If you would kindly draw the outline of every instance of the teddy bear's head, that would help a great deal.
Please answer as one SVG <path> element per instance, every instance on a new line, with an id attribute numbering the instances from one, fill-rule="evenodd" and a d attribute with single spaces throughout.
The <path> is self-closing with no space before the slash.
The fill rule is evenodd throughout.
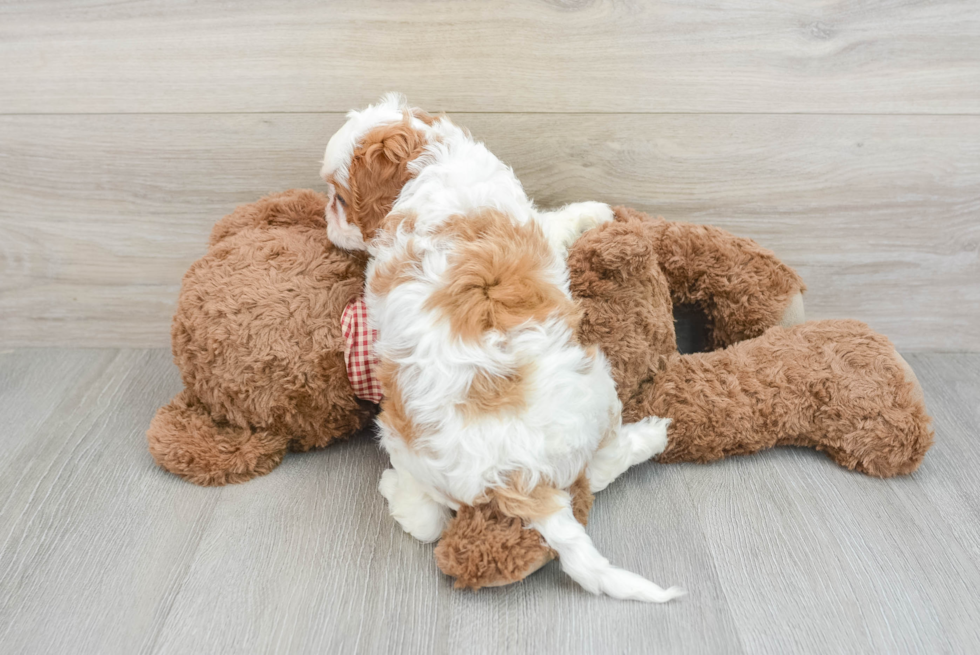
<path id="1" fill-rule="evenodd" d="M 237 208 L 213 227 L 207 254 L 192 265 L 184 277 L 172 326 L 172 349 L 186 387 L 172 402 L 161 408 L 146 434 L 152 455 L 162 467 L 200 485 L 217 485 L 243 481 L 275 469 L 287 450 L 307 450 L 353 434 L 368 424 L 377 407 L 355 397 L 346 372 L 345 345 L 340 318 L 345 305 L 362 293 L 366 256 L 337 250 L 327 238 L 324 214 L 326 196 L 309 190 L 290 190 Z"/>

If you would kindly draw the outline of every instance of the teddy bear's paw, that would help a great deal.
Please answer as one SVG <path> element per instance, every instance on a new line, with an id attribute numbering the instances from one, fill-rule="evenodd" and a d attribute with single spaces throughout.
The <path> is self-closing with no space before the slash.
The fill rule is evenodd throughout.
<path id="1" fill-rule="evenodd" d="M 788 328 L 805 322 L 805 311 L 802 293 L 797 291 L 789 300 L 780 319 L 779 325 L 783 327 Z"/>
<path id="2" fill-rule="evenodd" d="M 193 483 L 204 486 L 216 486 L 243 482 L 268 473 L 278 466 L 287 450 L 290 439 L 288 435 L 248 426 L 237 426 L 215 419 L 206 405 L 185 388 L 169 404 L 160 408 L 152 421 L 146 434 L 150 452 L 159 466 Z"/>

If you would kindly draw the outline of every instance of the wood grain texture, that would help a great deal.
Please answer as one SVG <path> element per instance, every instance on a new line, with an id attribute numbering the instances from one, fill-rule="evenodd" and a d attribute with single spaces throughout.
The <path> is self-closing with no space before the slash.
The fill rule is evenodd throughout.
<path id="1" fill-rule="evenodd" d="M 142 436 L 161 399 L 173 394 L 181 387 L 166 350 L 117 352 L 24 351 L 0 356 L 0 367 L 32 365 L 35 372 L 22 378 L 18 394 L 37 399 L 60 387 L 65 391 L 55 409 L 38 427 L 22 426 L 17 433 L 4 432 L 4 448 L 0 463 L 0 498 L 5 499 L 0 520 L 0 642 L 7 653 L 134 653 L 151 647 L 183 579 L 201 533 L 222 491 L 198 489 L 157 473 Z M 19 409 L 18 404 L 3 402 L 0 425 Z M 23 448 L 7 450 L 9 441 L 23 441 Z"/>
<path id="2" fill-rule="evenodd" d="M 926 488 L 927 494 L 938 512 L 950 527 L 959 545 L 966 549 L 974 562 L 980 562 L 980 449 L 978 443 L 980 436 L 980 358 L 975 355 L 936 357 L 925 354 L 912 354 L 907 358 L 925 388 L 927 405 L 937 420 L 937 438 L 943 439 L 944 447 L 931 454 L 930 466 L 936 471 L 933 483 Z M 955 429 L 943 430 L 949 424 L 971 426 L 964 430 Z"/>
<path id="3" fill-rule="evenodd" d="M 470 2 L 463 0 L 434 0 L 422 3 L 373 0 L 208 3 L 21 0 L 0 7 L 0 112 L 39 113 L 82 112 L 198 112 L 343 111 L 362 105 L 388 90 L 401 90 L 422 106 L 451 111 L 556 112 L 582 111 L 661 112 L 977 113 L 980 109 L 980 7 L 972 0 L 861 2 L 751 0 L 717 1 L 669 0 L 664 2 L 567 0 Z"/>
<path id="4" fill-rule="evenodd" d="M 926 116 L 560 115 L 470 114 L 459 119 L 514 168 L 530 194 L 545 206 L 590 199 L 630 205 L 670 219 L 713 224 L 756 239 L 800 271 L 808 285 L 808 318 L 856 317 L 891 337 L 904 350 L 980 350 L 980 116 Z M 238 203 L 251 202 L 264 193 L 294 187 L 323 188 L 316 174 L 324 143 L 343 120 L 339 114 L 270 115 L 10 116 L 0 118 L 0 345 L 165 346 L 180 280 L 189 263 L 203 254 L 211 225 Z"/>
<path id="5" fill-rule="evenodd" d="M 375 486 L 386 461 L 367 435 L 316 453 L 291 454 L 273 474 L 242 485 L 202 490 L 154 468 L 142 435 L 155 409 L 181 387 L 167 351 L 47 350 L 0 352 L 0 424 L 8 426 L 0 453 L 0 637 L 4 652 L 24 653 L 372 653 L 583 653 L 606 652 L 759 653 L 977 652 L 980 572 L 976 436 L 980 430 L 980 355 L 924 354 L 910 356 L 935 419 L 937 442 L 915 475 L 886 481 L 842 470 L 820 453 L 786 448 L 708 465 L 638 465 L 597 498 L 588 531 L 608 558 L 665 584 L 684 583 L 691 595 L 662 607 L 590 597 L 551 564 L 519 585 L 475 592 L 456 591 L 435 566 L 431 548 L 404 535 L 388 515 Z"/>

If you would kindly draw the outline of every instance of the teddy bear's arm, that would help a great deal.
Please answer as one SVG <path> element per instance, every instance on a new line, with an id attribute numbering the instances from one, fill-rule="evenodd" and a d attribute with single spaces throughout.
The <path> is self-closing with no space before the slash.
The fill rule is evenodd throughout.
<path id="1" fill-rule="evenodd" d="M 434 553 L 439 568 L 446 574 L 456 579 L 455 588 L 478 588 L 500 586 L 521 580 L 551 561 L 556 555 L 548 546 L 538 531 L 525 526 L 520 519 L 504 515 L 495 501 L 473 506 L 461 506 L 444 531 Z M 569 488 L 574 516 L 582 525 L 586 525 L 594 499 L 588 478 L 582 475 Z"/>
<path id="2" fill-rule="evenodd" d="M 674 304 L 697 304 L 709 318 L 712 346 L 721 348 L 742 340 L 758 336 L 774 325 L 792 326 L 804 321 L 802 296 L 805 286 L 795 271 L 783 263 L 770 251 L 761 247 L 750 239 L 738 237 L 715 227 L 652 219 L 635 210 L 619 207 L 615 209 L 617 220 L 638 216 L 656 222 L 658 234 L 655 248 L 661 268 L 666 276 Z"/>
<path id="3" fill-rule="evenodd" d="M 237 426 L 225 420 L 216 420 L 209 409 L 190 390 L 184 389 L 168 404 L 160 408 L 151 423 L 146 435 L 150 452 L 159 466 L 193 483 L 204 486 L 218 486 L 246 481 L 254 477 L 268 473 L 278 466 L 290 446 L 290 434 L 259 428 Z"/>
<path id="4" fill-rule="evenodd" d="M 803 322 L 802 293 L 805 288 L 801 278 L 770 251 L 761 247 L 752 240 L 738 237 L 718 228 L 669 221 L 664 228 L 658 250 L 659 262 L 666 275 L 675 304 L 699 304 L 710 320 L 713 345 L 717 348 L 760 335 L 768 328 L 780 324 L 787 326 Z"/>

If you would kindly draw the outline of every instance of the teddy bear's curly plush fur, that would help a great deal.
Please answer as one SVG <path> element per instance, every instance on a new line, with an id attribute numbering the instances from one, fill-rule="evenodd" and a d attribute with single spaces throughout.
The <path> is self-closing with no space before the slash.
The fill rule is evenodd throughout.
<path id="1" fill-rule="evenodd" d="M 914 471 L 933 440 L 916 376 L 885 338 L 855 320 L 802 323 L 802 280 L 770 252 L 718 229 L 653 219 L 632 209 L 616 208 L 616 221 L 585 233 L 570 249 L 568 258 L 572 292 L 583 311 L 579 339 L 601 346 L 611 363 L 627 422 L 652 415 L 672 418 L 666 449 L 658 462 L 705 462 L 784 444 L 821 448 L 842 466 L 883 477 Z M 365 259 L 333 248 L 326 236 L 323 194 L 295 189 L 238 208 L 213 228 L 208 254 L 193 265 L 184 279 L 172 330 L 174 356 L 187 388 L 158 412 L 147 433 L 150 450 L 160 466 L 196 484 L 217 485 L 243 481 L 274 470 L 286 452 L 325 446 L 365 428 L 377 407 L 355 397 L 346 374 L 340 316 L 345 306 L 363 290 Z M 476 588 L 518 581 L 553 557 L 539 535 L 489 505 L 460 508 L 436 548 L 437 563 L 462 586 Z M 697 304 L 707 317 L 712 352 L 678 355 L 671 308 L 676 304 Z M 577 518 L 584 523 L 593 499 L 585 487 L 573 490 Z"/>
<path id="2" fill-rule="evenodd" d="M 241 206 L 214 226 L 207 254 L 192 265 L 184 278 L 172 327 L 172 346 L 186 389 L 158 412 L 147 434 L 151 453 L 162 467 L 200 485 L 218 485 L 244 481 L 274 469 L 288 450 L 305 451 L 351 435 L 367 425 L 376 410 L 374 405 L 355 398 L 347 377 L 340 314 L 348 302 L 362 293 L 366 258 L 336 250 L 327 238 L 324 219 L 325 197 L 311 191 L 289 191 Z"/>

